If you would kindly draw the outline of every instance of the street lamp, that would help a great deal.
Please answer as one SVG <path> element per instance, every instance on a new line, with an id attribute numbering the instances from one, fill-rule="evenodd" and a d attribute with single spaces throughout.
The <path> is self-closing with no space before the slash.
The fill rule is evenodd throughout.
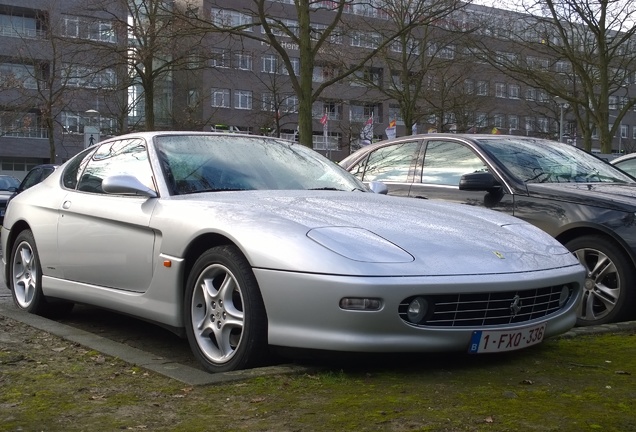
<path id="1" fill-rule="evenodd" d="M 84 125 L 84 148 L 87 148 L 100 141 L 100 113 L 96 110 L 90 109 L 84 112 L 88 118 L 93 125 Z"/>
<path id="2" fill-rule="evenodd" d="M 567 109 L 569 106 L 567 102 L 564 98 L 557 96 L 555 96 L 554 100 L 560 107 L 560 113 L 559 136 L 559 142 L 563 142 L 564 130 L 564 109 Z"/>

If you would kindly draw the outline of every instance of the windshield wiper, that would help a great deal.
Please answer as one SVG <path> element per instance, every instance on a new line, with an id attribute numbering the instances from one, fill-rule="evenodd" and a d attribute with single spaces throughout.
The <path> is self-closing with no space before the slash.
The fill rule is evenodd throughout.
<path id="1" fill-rule="evenodd" d="M 343 191 L 345 190 L 333 187 L 321 187 L 319 188 L 310 188 L 307 190 L 321 190 L 338 191 Z"/>

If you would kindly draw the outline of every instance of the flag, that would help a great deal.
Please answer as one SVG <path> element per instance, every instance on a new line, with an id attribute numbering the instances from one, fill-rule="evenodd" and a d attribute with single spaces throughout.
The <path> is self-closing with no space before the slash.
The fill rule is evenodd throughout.
<path id="1" fill-rule="evenodd" d="M 396 120 L 394 119 L 389 122 L 389 126 L 385 129 L 385 132 L 387 136 L 387 139 L 392 139 L 396 138 Z"/>
<path id="2" fill-rule="evenodd" d="M 497 127 L 494 127 L 491 132 L 491 134 L 501 134 L 501 133 Z"/>
<path id="3" fill-rule="evenodd" d="M 320 122 L 323 126 L 327 124 L 328 120 L 328 115 L 325 111 L 325 113 L 320 120 Z"/>
<path id="4" fill-rule="evenodd" d="M 366 122 L 362 129 L 360 133 L 360 140 L 362 141 L 362 145 L 366 145 L 371 143 L 373 139 L 373 116 L 371 116 Z"/>

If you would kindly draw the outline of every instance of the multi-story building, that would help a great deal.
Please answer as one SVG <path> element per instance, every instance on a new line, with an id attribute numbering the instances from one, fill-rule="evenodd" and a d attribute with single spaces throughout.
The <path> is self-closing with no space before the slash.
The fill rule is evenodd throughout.
<path id="1" fill-rule="evenodd" d="M 112 24 L 112 12 L 126 19 L 125 10 L 87 14 L 85 2 L 74 0 L 48 1 L 22 0 L 3 0 L 0 4 L 0 45 L 3 49 L 0 59 L 0 172 L 21 177 L 33 166 L 45 162 L 62 162 L 105 134 L 114 133 L 115 122 L 110 114 L 119 71 L 110 66 L 108 56 L 100 57 L 87 48 L 107 44 L 113 45 L 124 43 Z"/>
<path id="2" fill-rule="evenodd" d="M 77 0 L 44 1 L 24 0 L 0 0 L 0 46 L 4 47 L 0 62 L 0 172 L 22 177 L 31 166 L 45 162 L 62 162 L 98 138 L 144 127 L 143 91 L 135 80 L 129 82 L 128 64 L 108 49 L 132 43 L 123 23 L 130 23 L 124 1 L 106 3 L 121 9 L 104 12 Z M 161 121 L 155 121 L 155 128 L 222 130 L 260 134 L 276 134 L 289 139 L 297 139 L 298 98 L 292 88 L 288 70 L 282 66 L 280 56 L 258 38 L 237 38 L 212 32 L 188 52 L 189 61 L 182 63 L 159 82 L 161 103 L 154 101 Z M 542 89 L 516 80 L 478 59 L 470 48 L 470 37 L 491 38 L 496 45 L 497 37 L 486 29 L 481 32 L 467 32 L 465 38 L 424 41 L 412 53 L 439 60 L 436 68 L 406 70 L 409 76 L 417 76 L 422 87 L 414 132 L 423 133 L 442 131 L 504 133 L 561 138 L 577 145 L 577 125 L 567 106 Z M 313 108 L 313 148 L 338 161 L 366 139 L 385 139 L 393 123 L 398 137 L 407 134 L 399 103 L 382 87 L 399 86 L 400 72 L 380 56 L 350 77 L 326 88 Z M 372 51 L 378 42 L 374 29 L 386 26 L 390 16 L 382 10 L 380 0 L 347 6 L 343 20 L 365 26 L 331 39 L 332 51 L 348 55 Z M 249 0 L 201 0 L 194 12 L 227 25 L 245 24 L 245 32 L 258 36 L 262 31 L 248 11 Z M 440 28 L 469 28 L 483 17 L 512 12 L 471 5 L 447 18 L 448 24 L 437 22 Z M 634 111 L 624 118 L 614 142 L 614 151 L 636 151 L 636 118 Z M 331 60 L 318 56 L 313 73 L 314 87 L 332 79 L 338 66 Z M 265 0 L 278 17 L 293 27 L 295 17 L 293 0 Z M 280 34 L 281 42 L 288 54 L 295 72 L 302 62 L 298 46 Z M 331 22 L 330 11 L 322 10 L 312 14 L 312 23 L 317 29 Z M 616 96 L 610 100 L 610 115 L 622 105 Z M 556 75 L 567 64 L 549 62 Z M 388 52 L 398 53 L 405 48 L 390 46 Z M 541 66 L 545 60 L 538 57 L 533 61 Z M 506 53 L 504 41 L 500 52 Z"/>

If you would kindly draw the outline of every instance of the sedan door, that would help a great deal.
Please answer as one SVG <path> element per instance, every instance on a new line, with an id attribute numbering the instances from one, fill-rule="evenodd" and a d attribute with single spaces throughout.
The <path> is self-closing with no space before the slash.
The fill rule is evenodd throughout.
<path id="1" fill-rule="evenodd" d="M 388 194 L 400 196 L 409 196 L 410 189 L 413 181 L 413 177 L 418 168 L 419 156 L 421 145 L 421 140 L 409 140 L 404 142 L 394 143 L 383 146 L 381 146 L 367 154 L 364 158 L 354 164 L 349 170 L 353 174 L 366 183 L 374 181 L 380 181 L 386 184 L 388 190 Z"/>
<path id="2" fill-rule="evenodd" d="M 123 174 L 134 175 L 152 188 L 152 172 L 148 159 L 145 143 L 140 139 L 106 143 L 82 160 L 81 164 L 67 168 L 63 175 L 64 185 L 71 188 L 61 204 L 58 222 L 58 248 L 63 277 L 68 280 L 105 287 L 141 292 L 146 290 L 152 280 L 155 233 L 149 227 L 150 219 L 157 200 L 143 197 L 106 194 L 101 187 L 102 180 L 110 175 Z"/>
<path id="3" fill-rule="evenodd" d="M 493 168 L 472 148 L 463 142 L 453 140 L 432 138 L 425 141 L 419 171 L 415 173 L 415 179 L 409 193 L 411 197 L 426 199 L 437 199 L 471 205 L 485 207 L 514 214 L 514 197 L 510 192 L 508 188 L 497 176 Z M 493 175 L 498 186 L 485 190 L 461 190 L 459 186 L 463 175 L 481 173 L 485 176 Z"/>

